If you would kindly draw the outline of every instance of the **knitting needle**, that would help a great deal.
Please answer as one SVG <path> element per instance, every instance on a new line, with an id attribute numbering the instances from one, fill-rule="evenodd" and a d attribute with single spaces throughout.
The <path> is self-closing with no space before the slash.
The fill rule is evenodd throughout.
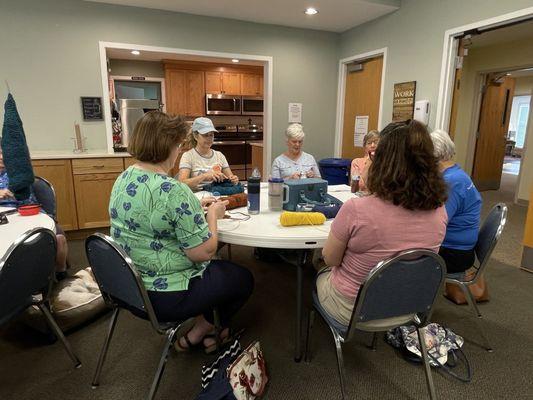
<path id="1" fill-rule="evenodd" d="M 6 88 L 7 86 L 8 93 L 11 93 L 10 87 L 8 82 L 6 78 L 5 82 Z"/>

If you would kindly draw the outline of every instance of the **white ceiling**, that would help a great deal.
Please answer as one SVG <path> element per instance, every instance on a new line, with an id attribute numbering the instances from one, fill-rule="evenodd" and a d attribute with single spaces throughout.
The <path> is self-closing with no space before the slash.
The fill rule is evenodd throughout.
<path id="1" fill-rule="evenodd" d="M 171 11 L 200 15 L 287 26 L 336 32 L 342 32 L 359 25 L 399 9 L 401 0 L 85 0 L 88 1 Z M 308 7 L 316 7 L 320 12 L 313 16 L 304 15 L 304 10 Z"/>

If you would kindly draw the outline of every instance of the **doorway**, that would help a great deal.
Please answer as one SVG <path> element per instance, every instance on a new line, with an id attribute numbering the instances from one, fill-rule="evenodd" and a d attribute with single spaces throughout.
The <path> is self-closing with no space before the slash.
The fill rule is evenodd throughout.
<path id="1" fill-rule="evenodd" d="M 335 139 L 335 156 L 350 159 L 361 157 L 364 153 L 361 141 L 364 133 L 373 130 L 381 128 L 381 122 L 383 99 L 384 79 L 386 67 L 387 47 L 370 52 L 339 60 L 339 80 L 337 106 L 337 115 Z M 355 133 L 356 121 L 358 121 L 358 134 Z"/>

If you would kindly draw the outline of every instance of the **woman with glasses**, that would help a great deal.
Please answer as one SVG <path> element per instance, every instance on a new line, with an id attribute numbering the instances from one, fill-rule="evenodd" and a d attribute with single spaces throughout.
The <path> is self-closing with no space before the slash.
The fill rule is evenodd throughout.
<path id="1" fill-rule="evenodd" d="M 323 250 L 324 262 L 331 267 L 317 277 L 317 290 L 320 303 L 329 315 L 343 325 L 348 326 L 359 288 L 370 272 L 379 262 L 389 258 L 404 250 L 415 248 L 423 248 L 437 252 L 446 232 L 447 215 L 444 206 L 447 188 L 440 172 L 430 136 L 425 126 L 415 120 L 390 124 L 381 132 L 381 138 L 368 173 L 367 185 L 370 196 L 352 198 L 344 203 L 332 224 L 329 236 Z"/>
<path id="2" fill-rule="evenodd" d="M 364 157 L 353 159 L 351 165 L 351 179 L 357 176 L 359 177 L 359 190 L 365 192 L 367 191 L 366 183 L 368 174 L 368 170 L 372 162 L 372 159 L 375 152 L 380 139 L 380 133 L 376 130 L 372 130 L 365 135 L 363 141 L 364 153 L 365 151 Z"/>
<path id="3" fill-rule="evenodd" d="M 145 114 L 136 124 L 127 150 L 139 161 L 124 171 L 115 181 L 110 200 L 111 234 L 131 258 L 140 273 L 156 315 L 159 321 L 184 321 L 195 316 L 195 323 L 190 331 L 176 341 L 176 349 L 182 351 L 198 347 L 205 348 L 206 353 L 214 351 L 216 342 L 213 310 L 217 308 L 222 327 L 226 328 L 219 334 L 222 342 L 229 340 L 230 334 L 227 328 L 231 318 L 244 304 L 252 293 L 254 279 L 248 270 L 228 261 L 212 260 L 217 250 L 217 220 L 224 217 L 227 202 L 210 199 L 198 200 L 187 185 L 168 176 L 180 152 L 179 146 L 189 130 L 188 124 L 180 118 L 172 118 L 160 111 L 153 111 Z M 202 206 L 207 208 L 205 215 Z"/>
<path id="4" fill-rule="evenodd" d="M 190 150 L 183 153 L 179 166 L 178 179 L 186 184 L 193 190 L 201 190 L 203 185 L 214 182 L 221 182 L 228 180 L 235 185 L 239 182 L 239 178 L 233 174 L 225 157 L 221 152 L 211 149 L 214 139 L 214 135 L 217 131 L 210 119 L 203 117 L 195 119 L 192 125 L 192 129 L 188 134 L 183 147 Z"/>

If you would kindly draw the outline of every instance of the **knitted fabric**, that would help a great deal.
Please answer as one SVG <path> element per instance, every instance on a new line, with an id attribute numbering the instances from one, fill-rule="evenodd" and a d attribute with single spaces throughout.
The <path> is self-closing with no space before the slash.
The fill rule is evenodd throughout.
<path id="1" fill-rule="evenodd" d="M 3 160 L 5 165 L 5 169 L 9 178 L 9 188 L 17 200 L 23 201 L 29 198 L 31 193 L 30 188 L 34 180 L 34 175 L 21 119 L 20 119 L 15 102 L 12 95 L 9 93 L 7 99 L 4 105 L 4 124 L 3 124 L 1 145 L 3 153 Z"/>
<path id="2" fill-rule="evenodd" d="M 236 194 L 244 192 L 244 188 L 240 183 L 234 184 L 228 180 L 220 183 L 217 182 L 206 185 L 204 185 L 203 190 L 213 193 L 217 192 L 218 193 L 223 196 Z"/>

